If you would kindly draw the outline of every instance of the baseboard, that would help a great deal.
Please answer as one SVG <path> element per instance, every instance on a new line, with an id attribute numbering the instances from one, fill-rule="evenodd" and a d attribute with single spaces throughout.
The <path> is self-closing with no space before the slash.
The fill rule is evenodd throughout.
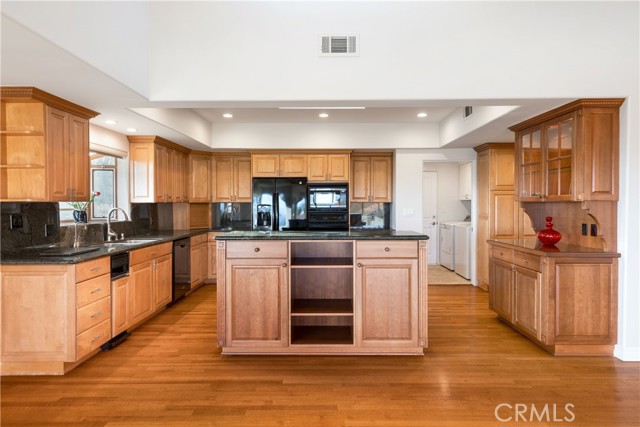
<path id="1" fill-rule="evenodd" d="M 640 347 L 623 347 L 617 344 L 614 349 L 614 357 L 615 357 L 623 361 L 640 361 Z"/>

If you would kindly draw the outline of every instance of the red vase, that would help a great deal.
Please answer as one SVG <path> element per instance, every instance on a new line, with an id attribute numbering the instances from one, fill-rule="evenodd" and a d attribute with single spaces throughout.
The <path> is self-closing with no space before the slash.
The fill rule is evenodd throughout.
<path id="1" fill-rule="evenodd" d="M 560 240 L 562 236 L 560 233 L 552 228 L 553 224 L 552 223 L 552 217 L 546 217 L 546 229 L 540 230 L 537 234 L 538 239 L 543 245 L 548 246 L 552 246 Z"/>

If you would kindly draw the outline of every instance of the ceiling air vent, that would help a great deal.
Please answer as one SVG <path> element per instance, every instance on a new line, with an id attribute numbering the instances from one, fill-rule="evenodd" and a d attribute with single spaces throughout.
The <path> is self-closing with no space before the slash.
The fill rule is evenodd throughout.
<path id="1" fill-rule="evenodd" d="M 341 36 L 321 36 L 321 56 L 357 56 L 359 53 L 359 41 L 357 35 L 343 35 Z"/>
<path id="2" fill-rule="evenodd" d="M 471 106 L 465 106 L 464 108 L 463 115 L 463 119 L 465 119 L 472 115 L 473 113 L 473 107 Z"/>

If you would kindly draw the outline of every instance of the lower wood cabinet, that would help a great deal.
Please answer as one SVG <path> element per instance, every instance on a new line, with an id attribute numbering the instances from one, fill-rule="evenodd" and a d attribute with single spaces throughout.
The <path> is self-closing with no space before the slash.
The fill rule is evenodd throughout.
<path id="1" fill-rule="evenodd" d="M 545 251 L 536 249 L 535 242 L 529 244 L 531 248 L 515 246 L 491 241 L 490 264 L 490 307 L 500 318 L 554 355 L 612 355 L 617 335 L 617 253 L 598 252 L 588 248 L 582 250 L 576 246 L 559 245 L 558 251 Z"/>
<path id="2" fill-rule="evenodd" d="M 129 300 L 128 296 L 129 288 L 129 277 L 125 276 L 112 282 L 112 304 L 111 308 L 112 328 L 112 335 L 115 336 L 127 330 L 129 326 L 129 318 L 127 313 L 129 312 Z"/>
<path id="3" fill-rule="evenodd" d="M 127 297 L 127 322 L 129 327 L 133 327 L 145 320 L 171 302 L 172 282 L 172 243 L 169 242 L 131 251 L 130 256 L 130 267 Z"/>
<path id="4" fill-rule="evenodd" d="M 190 238 L 190 253 L 191 283 L 191 288 L 192 290 L 202 285 L 207 278 L 208 272 L 208 255 L 207 234 L 201 234 Z"/>

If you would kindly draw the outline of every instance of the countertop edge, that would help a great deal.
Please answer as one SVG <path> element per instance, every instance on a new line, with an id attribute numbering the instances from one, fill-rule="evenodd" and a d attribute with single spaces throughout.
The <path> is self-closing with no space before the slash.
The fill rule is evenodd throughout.
<path id="1" fill-rule="evenodd" d="M 617 258 L 622 257 L 620 253 L 608 251 L 597 251 L 597 249 L 584 247 L 585 251 L 583 252 L 578 250 L 574 251 L 551 251 L 539 249 L 535 249 L 511 243 L 490 239 L 486 241 L 491 245 L 502 247 L 509 249 L 514 249 L 519 251 L 541 256 L 560 258 L 565 257 L 573 257 L 577 256 L 584 257 L 604 257 Z M 575 245 L 576 248 L 582 248 L 582 247 Z"/>

